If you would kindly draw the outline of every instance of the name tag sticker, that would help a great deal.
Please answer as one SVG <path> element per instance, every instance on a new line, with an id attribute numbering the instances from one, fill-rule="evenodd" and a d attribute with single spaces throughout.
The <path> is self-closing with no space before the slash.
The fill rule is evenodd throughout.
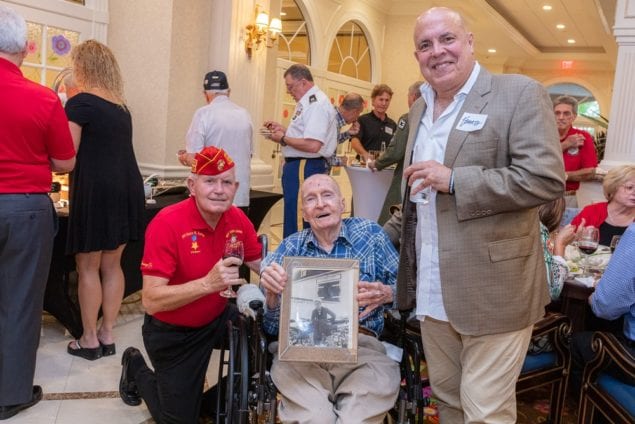
<path id="1" fill-rule="evenodd" d="M 385 127 L 384 129 L 386 134 L 392 135 L 393 133 L 393 131 L 391 127 Z"/>
<path id="2" fill-rule="evenodd" d="M 456 129 L 461 131 L 470 132 L 482 129 L 487 119 L 487 115 L 479 114 L 464 113 L 460 119 L 457 125 Z"/>

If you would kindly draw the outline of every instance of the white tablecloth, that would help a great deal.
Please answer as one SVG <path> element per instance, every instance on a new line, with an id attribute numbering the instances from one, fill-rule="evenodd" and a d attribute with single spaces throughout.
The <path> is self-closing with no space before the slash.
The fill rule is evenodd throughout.
<path id="1" fill-rule="evenodd" d="M 377 221 L 387 193 L 394 171 L 393 169 L 386 169 L 374 172 L 367 168 L 363 167 L 346 166 L 345 168 L 352 188 L 353 204 L 353 208 L 354 216 L 366 218 Z"/>

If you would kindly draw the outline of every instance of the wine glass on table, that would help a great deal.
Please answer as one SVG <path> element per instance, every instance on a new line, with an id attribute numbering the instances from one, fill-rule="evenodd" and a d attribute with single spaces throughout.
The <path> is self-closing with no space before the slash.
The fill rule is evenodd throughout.
<path id="1" fill-rule="evenodd" d="M 243 242 L 237 238 L 235 234 L 233 234 L 230 239 L 226 241 L 223 255 L 223 259 L 231 257 L 237 258 L 241 260 L 241 263 L 244 259 L 244 253 Z M 230 285 L 225 290 L 220 293 L 221 297 L 232 298 L 238 297 L 236 293 Z"/>
<path id="2" fill-rule="evenodd" d="M 597 227 L 588 226 L 581 229 L 578 234 L 577 239 L 577 246 L 583 257 L 581 262 L 582 272 L 583 270 L 582 276 L 587 277 L 588 275 L 586 266 L 588 260 L 588 256 L 592 254 L 597 250 L 599 243 L 599 231 Z"/>
<path id="3" fill-rule="evenodd" d="M 611 253 L 615 253 L 614 252 L 621 238 L 621 236 L 619 235 L 614 235 L 612 238 L 610 243 L 610 247 Z"/>

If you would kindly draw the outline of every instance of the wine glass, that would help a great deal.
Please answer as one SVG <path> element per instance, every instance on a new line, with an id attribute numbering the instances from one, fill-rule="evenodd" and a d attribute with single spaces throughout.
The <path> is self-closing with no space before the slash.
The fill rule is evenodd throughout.
<path id="1" fill-rule="evenodd" d="M 621 236 L 619 235 L 614 235 L 612 238 L 610 243 L 610 247 L 611 253 L 615 253 L 614 252 L 621 238 Z"/>
<path id="2" fill-rule="evenodd" d="M 223 255 L 223 259 L 234 257 L 240 259 L 242 262 L 244 259 L 244 253 L 243 242 L 237 238 L 235 234 L 233 234 L 230 239 L 226 241 Z M 234 298 L 238 296 L 231 286 L 228 286 L 225 290 L 220 293 L 220 296 L 228 298 Z"/>
<path id="3" fill-rule="evenodd" d="M 599 232 L 598 228 L 590 226 L 586 226 L 580 230 L 577 236 L 577 246 L 583 256 L 581 263 L 582 273 L 583 278 L 589 275 L 586 271 L 586 265 L 588 260 L 588 256 L 592 254 L 597 250 L 599 243 Z"/>

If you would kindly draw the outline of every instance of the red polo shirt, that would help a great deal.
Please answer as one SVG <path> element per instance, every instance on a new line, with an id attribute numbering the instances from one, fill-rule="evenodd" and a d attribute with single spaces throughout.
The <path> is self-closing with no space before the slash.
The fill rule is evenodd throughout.
<path id="1" fill-rule="evenodd" d="M 50 89 L 24 78 L 19 68 L 8 60 L 0 58 L 0 127 L 0 193 L 46 193 L 50 191 L 52 178 L 51 172 L 50 159 L 68 160 L 76 155 L 66 116 L 57 95 Z"/>
<path id="2" fill-rule="evenodd" d="M 243 242 L 245 262 L 257 261 L 262 254 L 253 225 L 241 210 L 233 206 L 223 214 L 214 230 L 203 219 L 197 208 L 195 198 L 191 198 L 165 208 L 150 222 L 145 235 L 145 246 L 141 269 L 143 275 L 155 276 L 168 279 L 168 285 L 176 285 L 200 278 L 207 274 L 222 256 L 226 240 L 234 233 Z M 155 313 L 154 317 L 167 323 L 190 327 L 200 327 L 211 322 L 220 315 L 228 301 L 217 293 L 212 293 L 174 310 Z"/>
<path id="3" fill-rule="evenodd" d="M 567 150 L 563 151 L 563 155 L 565 170 L 567 172 L 588 168 L 595 168 L 598 162 L 593 139 L 591 135 L 588 132 L 571 127 L 565 136 L 561 138 L 561 142 L 570 135 L 577 134 L 582 134 L 585 139 L 583 146 L 580 146 L 577 155 L 570 155 Z M 581 183 L 577 181 L 566 181 L 566 191 L 577 190 Z"/>

